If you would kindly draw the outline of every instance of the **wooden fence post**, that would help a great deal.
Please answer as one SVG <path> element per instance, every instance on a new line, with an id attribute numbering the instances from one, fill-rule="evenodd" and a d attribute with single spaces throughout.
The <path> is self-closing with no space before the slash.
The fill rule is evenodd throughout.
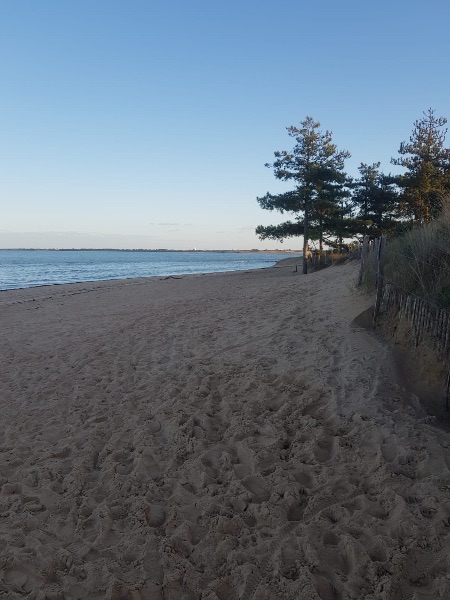
<path id="1" fill-rule="evenodd" d="M 364 273 L 366 263 L 368 254 L 369 252 L 369 236 L 365 235 L 363 239 L 363 243 L 362 247 L 361 256 L 360 273 L 359 274 L 358 285 L 361 285 Z"/>
<path id="2" fill-rule="evenodd" d="M 444 393 L 445 409 L 447 411 L 449 410 L 450 390 L 450 367 L 449 367 L 447 375 L 446 382 L 444 389 Z"/>
<path id="3" fill-rule="evenodd" d="M 377 251 L 376 256 L 377 264 L 376 287 L 376 297 L 374 309 L 373 314 L 373 326 L 375 329 L 375 322 L 377 317 L 380 310 L 381 303 L 383 290 L 384 276 L 384 255 L 386 243 L 386 235 L 383 234 L 376 245 L 376 249 Z"/>

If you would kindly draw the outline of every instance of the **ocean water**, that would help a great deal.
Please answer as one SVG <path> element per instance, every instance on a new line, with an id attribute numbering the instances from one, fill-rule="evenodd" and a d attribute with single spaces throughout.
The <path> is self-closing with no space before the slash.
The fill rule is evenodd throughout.
<path id="1" fill-rule="evenodd" d="M 262 252 L 249 253 L 241 252 L 177 252 L 107 251 L 103 250 L 87 251 L 80 250 L 62 251 L 32 250 L 0 250 L 0 290 L 5 290 L 66 283 L 130 278 L 219 272 L 254 269 L 269 267 L 288 255 Z"/>

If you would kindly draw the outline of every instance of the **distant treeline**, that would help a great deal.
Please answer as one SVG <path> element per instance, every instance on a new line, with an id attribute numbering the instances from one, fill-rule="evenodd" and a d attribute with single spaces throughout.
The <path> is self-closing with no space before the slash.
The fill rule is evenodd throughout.
<path id="1" fill-rule="evenodd" d="M 169 249 L 137 249 L 115 248 L 0 248 L 0 251 L 30 251 L 75 252 L 85 251 L 94 252 L 141 252 L 145 253 L 154 252 L 164 252 L 168 253 L 175 252 L 180 253 L 178 252 L 215 253 L 267 253 L 271 254 L 300 253 L 300 250 L 282 249 L 271 250 L 267 249 L 262 250 L 260 249 L 234 249 L 230 250 L 222 249 L 218 250 L 196 249 L 181 250 Z"/>
<path id="2" fill-rule="evenodd" d="M 296 141 L 291 151 L 276 151 L 274 162 L 265 166 L 273 169 L 276 179 L 293 182 L 292 191 L 274 195 L 270 193 L 256 199 L 263 209 L 292 213 L 293 219 L 278 225 L 257 227 L 256 232 L 261 239 L 282 239 L 301 235 L 305 237 L 304 254 L 308 249 L 308 241 L 315 242 L 320 253 L 324 246 L 343 248 L 350 240 L 361 240 L 364 235 L 369 235 L 372 239 L 386 233 L 391 237 L 412 227 L 416 224 L 427 224 L 440 215 L 445 197 L 450 193 L 450 149 L 445 147 L 446 118 L 435 116 L 435 111 L 430 108 L 421 119 L 416 121 L 409 141 L 401 143 L 398 151 L 399 157 L 390 159 L 392 164 L 403 167 L 404 171 L 401 175 L 385 174 L 380 169 L 380 161 L 372 164 L 360 163 L 358 178 L 352 178 L 345 173 L 345 160 L 351 156 L 347 150 L 338 150 L 332 139 L 332 132 L 320 130 L 320 123 L 309 117 L 301 122 L 301 127 L 287 127 L 288 134 Z"/>

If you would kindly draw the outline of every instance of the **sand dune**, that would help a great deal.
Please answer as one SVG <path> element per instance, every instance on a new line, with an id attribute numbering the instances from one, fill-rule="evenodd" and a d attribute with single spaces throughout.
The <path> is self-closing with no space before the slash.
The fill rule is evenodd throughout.
<path id="1" fill-rule="evenodd" d="M 351 323 L 371 302 L 353 291 L 357 265 L 349 264 L 304 277 L 290 268 L 176 278 L 78 284 L 1 293 L 0 455 L 0 597 L 15 599 L 208 600 L 309 600 L 450 598 L 450 435 L 435 427 L 416 398 L 399 385 L 389 364 L 389 349 L 371 334 Z"/>

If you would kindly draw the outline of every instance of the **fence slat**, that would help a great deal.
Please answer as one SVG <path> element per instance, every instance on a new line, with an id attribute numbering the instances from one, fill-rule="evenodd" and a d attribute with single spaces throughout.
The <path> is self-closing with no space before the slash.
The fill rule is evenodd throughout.
<path id="1" fill-rule="evenodd" d="M 367 259 L 369 252 L 369 236 L 365 235 L 363 239 L 363 243 L 361 253 L 361 262 L 358 283 L 358 285 L 361 285 L 365 269 Z"/>

